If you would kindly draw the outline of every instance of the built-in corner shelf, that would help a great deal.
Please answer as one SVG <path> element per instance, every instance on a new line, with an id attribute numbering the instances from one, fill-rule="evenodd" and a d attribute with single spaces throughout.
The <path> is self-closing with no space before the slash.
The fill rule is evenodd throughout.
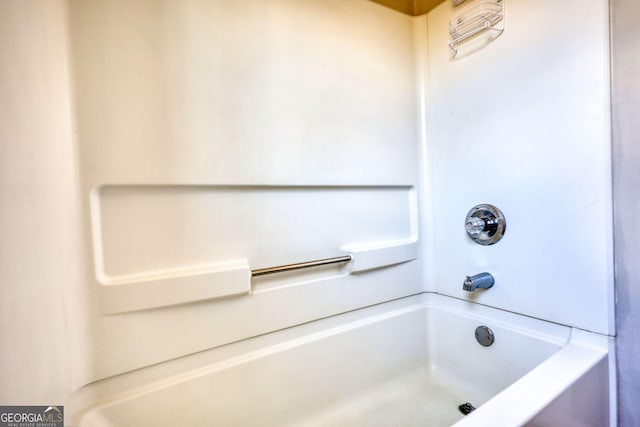
<path id="1" fill-rule="evenodd" d="M 504 30 L 504 4 L 505 0 L 499 0 L 495 1 L 491 1 L 471 2 L 467 8 L 460 8 L 455 17 L 449 23 L 449 32 L 451 39 L 449 46 L 452 51 L 454 56 L 458 53 L 458 49 L 461 44 L 477 35 L 486 31 L 490 31 L 494 33 L 494 38 L 500 35 Z M 461 2 L 453 3 L 460 4 Z"/>

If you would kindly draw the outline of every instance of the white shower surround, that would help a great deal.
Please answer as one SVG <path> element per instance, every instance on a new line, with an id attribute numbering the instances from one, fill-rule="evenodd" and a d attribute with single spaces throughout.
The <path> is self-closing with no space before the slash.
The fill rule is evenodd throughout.
<path id="1" fill-rule="evenodd" d="M 1 159 L 9 177 L 23 177 L 26 164 L 43 174 L 28 182 L 40 205 L 17 204 L 3 223 L 11 250 L 22 250 L 10 264 L 34 273 L 33 280 L 3 274 L 3 282 L 23 285 L 9 290 L 2 312 L 19 321 L 15 329 L 2 334 L 2 346 L 15 350 L 3 365 L 2 400 L 32 404 L 33 385 L 45 376 L 57 385 L 39 391 L 39 399 L 64 402 L 69 419 L 88 425 L 108 425 L 121 416 L 143 419 L 174 405 L 205 399 L 192 416 L 198 421 L 212 415 L 207 389 L 199 385 L 215 372 L 255 374 L 248 363 L 236 365 L 242 354 L 257 362 L 270 353 L 284 361 L 295 349 L 306 352 L 322 331 L 339 338 L 349 331 L 391 352 L 373 365 L 370 352 L 353 361 L 365 371 L 361 391 L 382 383 L 375 366 L 392 375 L 419 364 L 446 372 L 467 367 L 504 368 L 495 360 L 523 360 L 521 370 L 504 369 L 500 387 L 479 389 L 486 404 L 460 423 L 478 425 L 500 417 L 515 426 L 534 415 L 573 419 L 571 400 L 588 401 L 592 419 L 615 421 L 615 393 L 606 404 L 604 378 L 613 391 L 613 358 L 606 353 L 614 332 L 612 275 L 608 116 L 608 2 L 507 0 L 506 33 L 476 56 L 459 54 L 459 62 L 449 63 L 446 40 L 439 44 L 438 26 L 447 24 L 445 5 L 415 20 L 361 0 L 210 2 L 112 2 L 84 1 L 2 4 L 28 24 L 2 47 L 18 60 L 5 85 L 21 111 L 2 136 L 35 145 L 44 161 L 35 162 L 30 151 L 12 151 Z M 223 208 L 204 220 L 185 222 L 195 211 L 181 196 L 164 200 L 169 209 L 141 224 L 181 235 L 168 262 L 164 246 L 149 244 L 149 253 L 125 245 L 132 219 L 145 219 L 146 198 L 123 204 L 119 197 L 107 199 L 109 210 L 101 223 L 91 206 L 101 189 L 152 188 L 174 195 L 185 189 L 239 188 L 316 189 L 329 201 L 334 190 L 407 190 L 403 209 L 379 198 L 359 205 L 361 211 L 346 221 L 357 221 L 374 207 L 381 223 L 394 218 L 386 239 L 401 237 L 411 246 L 406 262 L 351 275 L 347 270 L 324 270 L 254 282 L 248 294 L 219 299 L 178 287 L 192 279 L 184 272 L 229 242 L 252 262 L 303 261 L 310 255 L 369 241 L 342 241 L 339 235 L 312 228 L 308 238 L 290 237 L 298 245 L 270 246 L 280 236 L 268 233 L 259 243 L 225 228 Z M 508 230 L 505 239 L 492 248 L 478 248 L 466 240 L 461 220 L 472 204 L 492 201 L 507 214 Z M 468 318 L 495 326 L 498 350 L 503 332 L 531 343 L 554 343 L 557 352 L 530 359 L 513 341 L 489 359 L 454 360 L 479 346 L 467 334 Z M 111 303 L 103 298 L 124 277 L 154 277 L 159 271 L 178 282 L 153 297 L 162 302 L 149 308 L 140 289 Z M 486 269 L 497 276 L 493 290 L 472 296 L 461 292 L 461 277 Z M 49 319 L 24 315 L 24 306 L 37 307 L 30 294 L 64 299 L 64 310 Z M 34 266 L 29 251 L 11 242 L 40 239 L 55 230 L 41 247 L 51 267 Z M 545 208 L 554 234 L 532 237 L 531 206 Z M 32 85 L 21 70 L 34 71 L 28 52 L 43 59 L 49 78 Z M 292 213 L 276 204 L 255 214 L 286 223 Z M 54 351 L 44 364 L 38 338 L 51 340 Z M 352 357 L 328 346 L 307 356 Z M 430 329 L 435 318 L 456 312 L 446 328 Z M 105 223 L 115 230 L 103 248 L 97 233 Z M 116 272 L 113 283 L 99 267 L 104 258 Z M 317 395 L 309 394 L 308 421 L 313 422 Z M 502 156 L 495 169 L 480 168 L 493 154 Z M 231 390 L 240 405 L 252 391 Z M 321 206 L 333 213 L 341 208 L 335 200 Z M 278 395 L 285 401 L 297 396 L 289 388 Z M 296 365 L 275 363 L 283 375 Z M 383 327 L 411 317 L 400 329 Z M 242 406 L 249 413 L 268 400 Z M 472 96 L 459 105 L 456 90 Z M 215 381 L 211 390 L 239 382 Z M 458 336 L 447 332 L 456 325 L 463 331 Z M 138 399 L 151 399 L 146 412 Z M 554 325 L 507 311 L 566 325 Z M 418 88 L 423 110 L 415 108 Z M 420 159 L 419 132 L 426 160 Z M 483 82 L 496 89 L 488 97 Z M 383 332 L 366 334 L 376 324 Z M 536 83 L 522 86 L 525 76 Z M 232 217 L 242 227 L 242 215 Z"/>

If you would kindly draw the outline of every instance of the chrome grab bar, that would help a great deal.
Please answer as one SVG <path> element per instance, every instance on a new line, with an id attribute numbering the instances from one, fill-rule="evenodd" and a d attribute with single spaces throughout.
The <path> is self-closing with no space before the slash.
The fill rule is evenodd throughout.
<path id="1" fill-rule="evenodd" d="M 326 265 L 338 263 L 349 262 L 354 258 L 350 253 L 349 255 L 331 258 L 298 263 L 252 270 L 250 275 L 253 277 L 294 270 Z"/>

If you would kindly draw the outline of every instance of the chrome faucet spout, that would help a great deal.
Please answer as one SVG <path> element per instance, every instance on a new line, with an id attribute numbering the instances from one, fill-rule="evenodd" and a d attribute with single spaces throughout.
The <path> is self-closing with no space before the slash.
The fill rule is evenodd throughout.
<path id="1" fill-rule="evenodd" d="M 463 284 L 463 290 L 470 292 L 472 292 L 479 288 L 483 289 L 487 289 L 491 288 L 494 284 L 494 277 L 490 273 L 484 272 L 483 273 L 477 274 L 473 276 L 467 276 Z"/>

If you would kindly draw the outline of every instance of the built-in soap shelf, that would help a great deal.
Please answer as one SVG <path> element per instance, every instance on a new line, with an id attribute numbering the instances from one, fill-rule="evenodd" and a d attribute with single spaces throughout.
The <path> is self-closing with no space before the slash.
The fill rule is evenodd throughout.
<path id="1" fill-rule="evenodd" d="M 493 38 L 498 37 L 504 30 L 504 18 L 505 0 L 499 0 L 495 1 L 491 1 L 469 2 L 468 6 L 464 7 L 460 6 L 454 18 L 449 23 L 449 32 L 451 39 L 449 43 L 449 47 L 452 51 L 454 57 L 458 52 L 459 46 L 466 41 L 471 39 L 480 34 L 489 31 L 493 33 Z M 459 4 L 463 2 L 454 3 Z"/>
<path id="2" fill-rule="evenodd" d="M 223 297 L 238 297 L 250 295 L 252 290 L 251 280 L 253 275 L 248 260 L 241 259 L 182 269 L 169 270 L 146 275 L 142 274 L 121 277 L 116 280 L 101 278 L 102 290 L 102 301 L 104 312 L 113 314 L 129 312 Z M 417 240 L 411 239 L 402 241 L 382 242 L 343 246 L 340 250 L 351 258 L 344 266 L 343 274 L 357 273 L 414 260 L 418 257 Z"/>

